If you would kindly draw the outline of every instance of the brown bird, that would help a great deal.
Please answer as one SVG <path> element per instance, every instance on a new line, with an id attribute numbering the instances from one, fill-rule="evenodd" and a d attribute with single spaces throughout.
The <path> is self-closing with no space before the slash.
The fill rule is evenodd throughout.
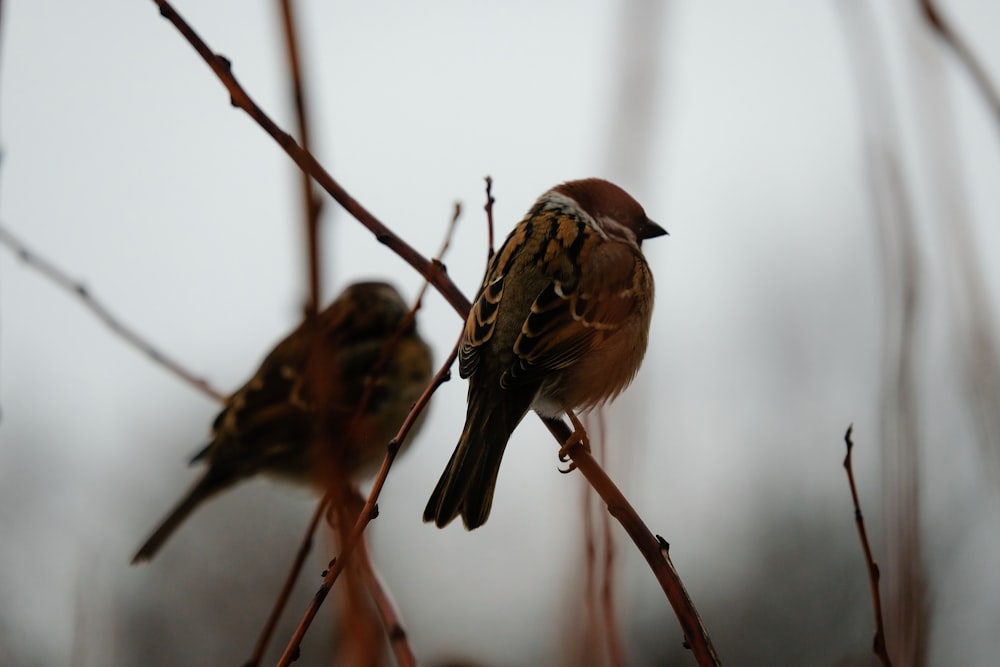
<path id="1" fill-rule="evenodd" d="M 482 526 L 489 516 L 500 463 L 510 435 L 530 408 L 549 418 L 577 409 L 588 410 L 617 396 L 633 380 L 646 350 L 654 295 L 653 275 L 640 249 L 641 241 L 668 233 L 649 219 L 640 204 L 618 186 L 599 178 L 566 182 L 543 194 L 489 262 L 485 277 L 465 326 L 459 353 L 459 375 L 469 379 L 467 417 L 460 440 L 424 511 L 423 519 L 442 528 L 460 514 L 469 530 Z"/>
<path id="2" fill-rule="evenodd" d="M 249 477 L 262 473 L 325 489 L 335 482 L 360 479 L 374 472 L 385 455 L 387 443 L 394 437 L 409 411 L 432 377 L 431 350 L 419 335 L 406 303 L 392 286 L 377 281 L 352 284 L 316 318 L 315 330 L 303 323 L 271 351 L 253 377 L 231 397 L 213 423 L 213 440 L 192 458 L 192 462 L 205 462 L 209 467 L 134 556 L 133 564 L 151 559 L 169 537 L 196 507 L 213 495 Z"/>

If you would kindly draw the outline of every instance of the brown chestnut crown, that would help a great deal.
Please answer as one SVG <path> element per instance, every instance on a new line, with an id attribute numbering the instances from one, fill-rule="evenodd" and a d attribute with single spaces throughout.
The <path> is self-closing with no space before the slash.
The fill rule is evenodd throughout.
<path id="1" fill-rule="evenodd" d="M 608 181 L 597 178 L 589 178 L 562 183 L 553 190 L 572 199 L 597 221 L 608 218 L 634 232 L 637 242 L 667 234 L 666 230 L 649 219 L 641 205 L 623 189 Z"/>

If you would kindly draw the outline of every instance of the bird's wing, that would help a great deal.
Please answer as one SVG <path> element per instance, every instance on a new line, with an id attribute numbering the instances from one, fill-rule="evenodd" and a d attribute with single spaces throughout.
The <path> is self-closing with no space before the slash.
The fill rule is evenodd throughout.
<path id="1" fill-rule="evenodd" d="M 282 457 L 283 451 L 266 452 L 269 448 L 285 449 L 281 443 L 293 441 L 302 435 L 303 422 L 308 428 L 310 407 L 304 394 L 304 380 L 301 370 L 304 365 L 307 350 L 301 337 L 293 333 L 279 344 L 265 359 L 254 376 L 228 399 L 225 407 L 218 415 L 213 424 L 214 439 L 208 446 L 196 455 L 192 462 L 207 458 L 217 462 L 223 459 L 259 461 Z M 255 450 L 254 456 L 247 456 L 247 448 Z"/>
<path id="2" fill-rule="evenodd" d="M 573 365 L 621 327 L 635 308 L 639 294 L 637 287 L 636 250 L 627 244 L 607 241 L 597 237 L 596 232 L 587 230 L 588 237 L 579 247 L 578 261 L 561 262 L 548 272 L 551 278 L 533 302 L 514 345 L 516 360 L 500 380 L 505 387 L 534 381 L 548 372 L 564 369 Z"/>
<path id="3" fill-rule="evenodd" d="M 488 274 L 490 281 L 482 287 L 466 321 L 464 332 L 458 355 L 460 376 L 464 378 L 471 376 L 478 366 L 481 355 L 481 347 L 492 338 L 505 283 L 505 274 L 494 275 Z"/>

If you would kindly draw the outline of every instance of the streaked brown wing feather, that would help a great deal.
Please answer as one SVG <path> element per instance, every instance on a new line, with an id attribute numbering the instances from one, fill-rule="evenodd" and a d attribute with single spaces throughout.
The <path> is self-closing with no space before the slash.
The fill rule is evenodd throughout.
<path id="1" fill-rule="evenodd" d="M 301 327 L 283 341 L 265 358 L 255 376 L 230 397 L 226 407 L 213 423 L 214 441 L 194 458 L 209 458 L 217 463 L 223 459 L 235 461 L 255 461 L 257 468 L 264 468 L 287 456 L 292 456 L 300 443 L 309 438 L 316 414 L 314 382 L 317 375 L 314 363 L 322 366 L 319 376 L 328 379 L 327 393 L 334 388 L 338 392 L 327 396 L 326 417 L 333 423 L 347 423 L 364 390 L 367 373 L 379 357 L 384 341 L 379 338 L 366 343 L 353 343 L 350 355 L 339 354 L 342 336 L 325 336 L 311 361 L 308 337 L 303 335 Z M 372 401 L 380 399 L 374 391 Z M 341 324 L 340 331 L 349 329 Z"/>
<path id="2" fill-rule="evenodd" d="M 529 382 L 548 372 L 563 369 L 573 365 L 621 327 L 635 307 L 636 299 L 634 250 L 623 244 L 594 241 L 582 247 L 580 265 L 587 268 L 578 274 L 555 279 L 545 287 L 533 303 L 513 348 L 518 360 L 505 374 L 502 382 L 506 386 Z"/>
<path id="3" fill-rule="evenodd" d="M 504 274 L 493 276 L 492 271 L 489 275 L 491 282 L 483 286 L 466 322 L 462 343 L 459 352 L 459 373 L 462 378 L 467 378 L 475 371 L 478 366 L 480 358 L 479 349 L 492 337 L 504 288 Z"/>

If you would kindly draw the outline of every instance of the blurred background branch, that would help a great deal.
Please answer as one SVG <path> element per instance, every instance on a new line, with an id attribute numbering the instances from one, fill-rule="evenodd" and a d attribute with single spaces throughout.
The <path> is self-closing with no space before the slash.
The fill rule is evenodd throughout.
<path id="1" fill-rule="evenodd" d="M 927 663 L 929 618 L 919 493 L 923 441 L 918 416 L 918 376 L 923 358 L 921 309 L 924 285 L 920 244 L 907 176 L 901 164 L 901 142 L 897 132 L 897 117 L 884 56 L 873 12 L 864 4 L 836 2 L 842 16 L 846 45 L 858 91 L 858 105 L 862 118 L 870 197 L 881 257 L 884 321 L 881 413 L 882 417 L 883 489 L 887 554 L 883 568 L 888 589 L 886 630 L 888 653 L 904 664 L 918 667 Z"/>
<path id="2" fill-rule="evenodd" d="M 162 367 L 198 391 L 220 403 L 225 402 L 226 396 L 211 386 L 208 381 L 188 370 L 179 362 L 168 356 L 112 313 L 102 302 L 92 295 L 90 289 L 80 282 L 74 280 L 60 268 L 31 249 L 4 227 L 0 226 L 0 242 L 13 252 L 21 261 L 82 302 L 85 307 L 117 336 L 149 358 L 153 363 Z"/>
<path id="3" fill-rule="evenodd" d="M 998 131 L 1000 131 L 1000 93 L 990 77 L 988 72 L 973 48 L 956 29 L 952 23 L 941 11 L 934 0 L 919 0 L 920 7 L 929 26 L 953 52 L 966 69 L 969 75 L 982 95 L 984 101 L 990 108 L 996 118 Z"/>

